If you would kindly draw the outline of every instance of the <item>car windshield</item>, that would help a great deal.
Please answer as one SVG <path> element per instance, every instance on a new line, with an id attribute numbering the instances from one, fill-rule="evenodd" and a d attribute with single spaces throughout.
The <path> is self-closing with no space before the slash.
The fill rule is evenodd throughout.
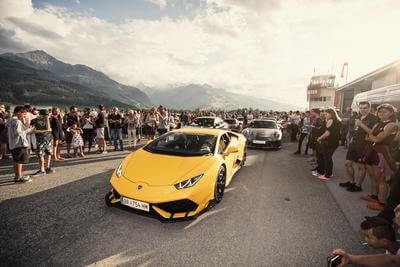
<path id="1" fill-rule="evenodd" d="M 262 128 L 273 129 L 277 129 L 277 126 L 275 122 L 273 121 L 252 121 L 249 127 L 252 128 Z"/>
<path id="2" fill-rule="evenodd" d="M 192 126 L 209 127 L 213 127 L 214 125 L 214 118 L 198 118 L 194 120 L 190 125 Z"/>
<path id="3" fill-rule="evenodd" d="M 225 119 L 224 121 L 229 124 L 236 124 L 236 121 L 233 119 Z"/>
<path id="4" fill-rule="evenodd" d="M 200 134 L 185 133 L 179 132 L 170 132 L 158 138 L 143 148 L 145 150 L 152 153 L 173 155 L 180 156 L 203 156 L 210 155 L 214 154 L 217 137 L 212 135 Z"/>

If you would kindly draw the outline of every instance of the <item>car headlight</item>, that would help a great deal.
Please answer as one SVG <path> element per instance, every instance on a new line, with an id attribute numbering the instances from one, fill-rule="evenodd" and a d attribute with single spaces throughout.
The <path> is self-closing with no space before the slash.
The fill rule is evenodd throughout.
<path id="1" fill-rule="evenodd" d="M 178 183 L 174 185 L 178 190 L 188 188 L 193 186 L 202 178 L 203 174 L 196 176 L 191 178 Z"/>
<path id="2" fill-rule="evenodd" d="M 122 162 L 116 170 L 116 174 L 118 178 L 122 176 Z"/>
<path id="3" fill-rule="evenodd" d="M 272 135 L 273 139 L 278 140 L 281 138 L 281 134 L 278 132 L 276 132 Z"/>

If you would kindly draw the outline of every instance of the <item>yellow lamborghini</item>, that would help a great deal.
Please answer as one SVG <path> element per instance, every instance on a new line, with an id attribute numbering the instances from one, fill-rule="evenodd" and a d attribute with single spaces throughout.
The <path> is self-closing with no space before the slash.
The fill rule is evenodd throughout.
<path id="1" fill-rule="evenodd" d="M 229 185 L 233 176 L 244 164 L 246 160 L 246 140 L 243 135 L 226 130 L 199 128 L 185 128 L 168 132 L 141 148 L 126 157 L 114 172 L 111 178 L 111 191 L 105 196 L 107 206 L 119 205 L 120 204 L 151 214 L 159 215 L 163 219 L 171 220 L 176 219 L 183 219 L 196 216 L 207 208 L 219 203 L 223 198 L 225 187 Z"/>

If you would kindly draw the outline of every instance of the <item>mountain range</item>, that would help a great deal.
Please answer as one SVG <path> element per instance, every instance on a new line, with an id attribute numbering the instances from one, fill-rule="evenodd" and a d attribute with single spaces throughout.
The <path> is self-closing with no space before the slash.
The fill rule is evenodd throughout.
<path id="1" fill-rule="evenodd" d="M 27 102 L 36 105 L 61 105 L 66 106 L 74 104 L 81 106 L 96 106 L 101 103 L 108 107 L 115 106 L 126 108 L 130 107 L 145 108 L 155 105 L 162 105 L 173 109 L 202 110 L 211 109 L 232 110 L 240 108 L 257 108 L 263 110 L 298 110 L 298 107 L 258 97 L 233 93 L 221 88 L 216 88 L 206 84 L 179 84 L 163 88 L 153 88 L 141 83 L 135 86 L 125 85 L 113 80 L 103 73 L 82 64 L 71 65 L 63 62 L 40 50 L 23 53 L 6 53 L 0 55 L 0 85 L 1 91 L 0 100 L 7 103 L 20 104 Z"/>
<path id="2" fill-rule="evenodd" d="M 68 105 L 72 104 L 85 105 L 90 105 L 102 103 L 108 106 L 117 106 L 124 107 L 135 106 L 139 108 L 149 107 L 152 103 L 147 95 L 136 87 L 125 85 L 117 82 L 111 79 L 103 73 L 81 64 L 73 65 L 65 63 L 55 58 L 43 51 L 38 50 L 24 53 L 7 53 L 0 55 L 0 83 L 3 93 L 2 100 L 11 103 L 18 103 L 29 102 L 33 104 L 63 104 Z"/>
<path id="3" fill-rule="evenodd" d="M 221 88 L 216 88 L 206 84 L 201 85 L 195 84 L 181 85 L 158 89 L 148 87 L 143 84 L 139 84 L 136 86 L 149 95 L 150 98 L 155 105 L 162 105 L 170 108 L 191 110 L 196 109 L 205 110 L 210 109 L 233 110 L 240 108 L 251 108 L 263 110 L 297 110 L 300 108 L 295 106 L 278 102 L 263 98 L 234 93 Z"/>

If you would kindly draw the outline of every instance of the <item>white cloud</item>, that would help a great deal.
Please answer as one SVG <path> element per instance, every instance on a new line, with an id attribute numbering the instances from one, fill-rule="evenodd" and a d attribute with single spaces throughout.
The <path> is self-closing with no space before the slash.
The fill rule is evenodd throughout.
<path id="1" fill-rule="evenodd" d="M 164 9 L 165 8 L 167 4 L 167 0 L 144 0 L 146 1 L 156 5 L 160 7 L 160 9 Z"/>
<path id="2" fill-rule="evenodd" d="M 400 2 L 395 0 L 369 1 L 360 0 L 334 1 L 300 0 L 296 1 L 254 0 L 250 1 L 232 0 L 202 0 L 201 8 L 190 17 L 173 19 L 166 17 L 155 20 L 129 20 L 116 24 L 88 15 L 75 14 L 65 9 L 52 6 L 42 9 L 34 9 L 30 1 L 2 0 L 0 4 L 0 34 L 6 38 L 0 45 L 4 44 L 1 51 L 15 49 L 42 49 L 66 62 L 85 64 L 104 72 L 116 80 L 129 84 L 144 83 L 150 86 L 192 82 L 205 83 L 235 91 L 284 100 L 293 104 L 305 104 L 305 89 L 315 66 L 317 73 L 329 72 L 333 63 L 334 74 L 339 75 L 343 61 L 349 62 L 349 80 L 399 58 L 400 39 L 397 27 L 400 23 Z"/>
<path id="3" fill-rule="evenodd" d="M 80 4 L 80 0 L 75 0 L 75 3 L 79 5 Z"/>

